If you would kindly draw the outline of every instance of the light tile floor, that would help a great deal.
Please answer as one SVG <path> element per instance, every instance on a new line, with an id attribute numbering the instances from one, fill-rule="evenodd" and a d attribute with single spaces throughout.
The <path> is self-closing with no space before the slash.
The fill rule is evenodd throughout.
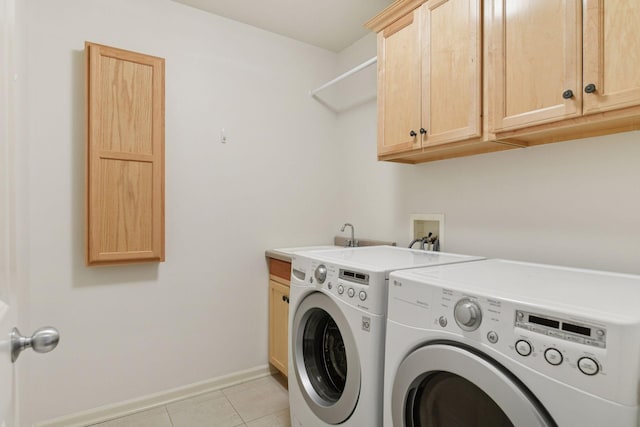
<path id="1" fill-rule="evenodd" d="M 141 412 L 125 417 L 93 425 L 100 427 L 232 427 L 236 426 L 257 427 L 290 427 L 290 422 L 288 402 L 288 393 L 286 387 L 286 379 L 280 375 L 275 375 L 262 378 L 184 400 L 176 402 L 150 410 Z"/>

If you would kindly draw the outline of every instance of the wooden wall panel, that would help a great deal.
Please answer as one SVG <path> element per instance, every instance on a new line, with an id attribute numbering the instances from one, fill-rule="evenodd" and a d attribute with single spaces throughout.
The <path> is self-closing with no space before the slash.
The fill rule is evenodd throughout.
<path id="1" fill-rule="evenodd" d="M 164 59 L 86 42 L 87 60 L 87 221 L 87 265 L 94 265 L 164 260 Z"/>

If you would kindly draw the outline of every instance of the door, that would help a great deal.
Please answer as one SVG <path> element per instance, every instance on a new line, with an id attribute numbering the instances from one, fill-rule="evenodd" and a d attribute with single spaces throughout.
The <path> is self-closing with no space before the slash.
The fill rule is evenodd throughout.
<path id="1" fill-rule="evenodd" d="M 15 91 L 12 76 L 14 72 L 13 48 L 14 40 L 14 0 L 0 0 L 0 338 L 0 386 L 0 426 L 12 426 L 17 425 L 15 412 L 16 404 L 16 380 L 10 354 L 9 335 L 12 328 L 17 324 L 16 296 L 10 282 L 10 263 L 14 258 L 15 249 L 12 244 L 12 201 L 13 183 L 12 168 L 15 163 L 10 160 L 13 153 L 15 127 L 12 115 L 15 110 Z"/>
<path id="2" fill-rule="evenodd" d="M 480 0 L 440 0 L 427 2 L 424 7 L 423 66 L 422 100 L 423 98 L 422 123 L 428 132 L 422 146 L 430 146 L 455 141 L 459 141 L 481 136 L 482 95 L 481 91 L 482 62 L 481 9 Z"/>
<path id="3" fill-rule="evenodd" d="M 308 406 L 321 421 L 330 424 L 339 424 L 349 419 L 357 404 L 360 392 L 361 374 L 360 361 L 355 341 L 347 320 L 340 308 L 329 296 L 319 292 L 315 292 L 306 297 L 297 308 L 292 326 L 291 340 L 293 367 L 299 388 Z"/>
<path id="4" fill-rule="evenodd" d="M 494 113 L 493 132 L 511 130 L 580 116 L 582 111 L 582 78 L 582 23 L 581 19 L 582 0 L 493 0 L 491 4 L 492 10 L 490 57 L 492 56 L 490 74 L 493 84 L 490 90 Z"/>
<path id="5" fill-rule="evenodd" d="M 399 367 L 392 385 L 392 414 L 394 426 L 421 427 L 445 427 L 455 425 L 470 427 L 517 427 L 521 426 L 536 427 L 551 427 L 556 425 L 548 413 L 527 388 L 503 367 L 490 358 L 469 347 L 454 342 L 438 341 L 416 349 L 405 358 Z"/>
<path id="6" fill-rule="evenodd" d="M 637 69 L 640 58 L 640 2 L 623 0 L 586 0 L 584 14 L 584 96 L 583 112 L 587 114 L 640 105 L 640 74 Z"/>
<path id="7" fill-rule="evenodd" d="M 400 19 L 378 33 L 378 155 L 397 153 L 420 148 L 421 108 L 421 27 L 421 7 Z"/>

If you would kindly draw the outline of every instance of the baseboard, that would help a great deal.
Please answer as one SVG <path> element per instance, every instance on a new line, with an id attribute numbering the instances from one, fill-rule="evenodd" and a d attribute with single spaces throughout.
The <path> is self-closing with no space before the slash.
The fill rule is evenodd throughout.
<path id="1" fill-rule="evenodd" d="M 192 397 L 270 375 L 272 374 L 269 365 L 265 365 L 200 382 L 123 402 L 104 406 L 74 414 L 34 424 L 33 427 L 84 427 L 89 425 L 107 421 L 157 407 L 180 400 Z"/>

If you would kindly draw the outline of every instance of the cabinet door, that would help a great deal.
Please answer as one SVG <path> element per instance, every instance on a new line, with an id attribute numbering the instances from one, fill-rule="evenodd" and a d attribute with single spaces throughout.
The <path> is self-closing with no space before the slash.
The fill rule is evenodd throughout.
<path id="1" fill-rule="evenodd" d="M 288 325 L 289 303 L 289 287 L 270 280 L 269 303 L 269 357 L 270 363 L 285 375 L 288 375 Z"/>
<path id="2" fill-rule="evenodd" d="M 481 116 L 482 112 L 481 85 L 481 27 L 480 0 L 440 0 L 427 2 L 424 6 L 423 67 L 423 78 L 422 91 L 423 95 L 422 122 L 428 133 L 422 145 L 434 145 L 454 141 L 459 141 L 481 136 Z"/>
<path id="3" fill-rule="evenodd" d="M 584 27 L 584 90 L 589 85 L 594 85 L 595 92 L 584 94 L 584 114 L 640 105 L 640 73 L 638 65 L 640 61 L 640 2 L 636 0 L 586 0 Z"/>
<path id="4" fill-rule="evenodd" d="M 164 59 L 91 43 L 87 43 L 87 163 L 87 265 L 164 260 Z"/>
<path id="5" fill-rule="evenodd" d="M 420 88 L 421 82 L 420 21 L 421 9 L 418 8 L 378 33 L 378 154 L 382 155 L 406 151 L 420 147 L 419 130 L 421 126 L 421 93 Z M 415 132 L 416 136 L 410 136 L 411 132 Z"/>
<path id="6" fill-rule="evenodd" d="M 494 131 L 510 130 L 580 116 L 582 97 L 581 83 L 582 67 L 582 43 L 581 0 L 492 0 L 491 40 L 490 53 L 492 60 L 490 73 L 493 83 L 491 90 L 494 119 Z M 572 96 L 565 99 L 563 95 L 570 89 Z"/>

